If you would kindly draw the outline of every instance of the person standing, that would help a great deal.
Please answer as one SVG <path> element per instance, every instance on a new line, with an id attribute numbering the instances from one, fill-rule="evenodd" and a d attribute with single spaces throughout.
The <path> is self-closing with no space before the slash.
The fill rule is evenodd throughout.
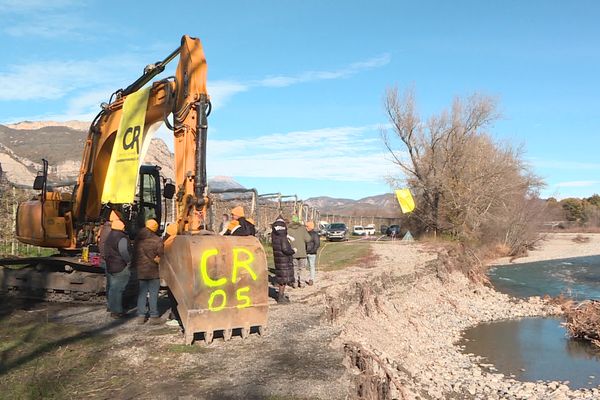
<path id="1" fill-rule="evenodd" d="M 308 242 L 306 247 L 307 257 L 310 273 L 310 277 L 308 283 L 309 287 L 313 285 L 316 277 L 316 266 L 317 252 L 320 246 L 320 239 L 318 233 L 314 231 L 314 222 L 310 221 L 305 225 L 312 240 Z"/>
<path id="2" fill-rule="evenodd" d="M 250 221 L 245 218 L 244 208 L 241 206 L 236 206 L 231 211 L 231 220 L 224 235 L 239 236 L 255 236 L 256 230 L 254 224 Z"/>
<path id="3" fill-rule="evenodd" d="M 131 243 L 124 231 L 125 227 L 124 223 L 120 219 L 116 219 L 111 222 L 111 230 L 104 246 L 107 269 L 109 276 L 108 307 L 112 318 L 119 318 L 124 316 L 122 300 L 123 293 L 129 281 L 131 274 L 130 266 L 131 258 Z"/>
<path id="4" fill-rule="evenodd" d="M 307 256 L 306 249 L 307 243 L 312 240 L 305 226 L 301 224 L 298 216 L 292 216 L 292 222 L 288 228 L 288 232 L 291 239 L 291 244 L 295 252 L 293 256 L 294 275 L 295 279 L 292 285 L 294 288 L 298 287 L 302 287 L 304 281 L 303 276 L 305 273 Z"/>
<path id="5" fill-rule="evenodd" d="M 272 225 L 272 241 L 273 255 L 275 267 L 275 280 L 278 286 L 278 292 L 277 303 L 282 304 L 289 303 L 289 299 L 285 295 L 285 286 L 291 284 L 295 281 L 294 273 L 293 258 L 294 250 L 289 242 L 286 224 L 282 217 L 278 217 Z"/>
<path id="6" fill-rule="evenodd" d="M 106 259 L 105 244 L 111 230 L 111 220 L 105 220 L 100 227 L 98 234 L 97 240 L 100 257 L 100 266 L 104 269 L 106 278 L 105 285 L 106 294 L 108 295 L 109 287 L 109 276 L 107 268 Z"/>
<path id="7" fill-rule="evenodd" d="M 225 213 L 222 216 L 222 220 L 220 224 L 218 233 L 221 235 L 224 235 L 227 230 L 229 222 L 229 215 Z"/>
<path id="8" fill-rule="evenodd" d="M 139 230 L 134 245 L 133 256 L 133 267 L 137 272 L 137 276 L 139 287 L 137 306 L 138 323 L 143 324 L 146 320 L 146 307 L 148 303 L 149 317 L 150 324 L 156 324 L 160 323 L 158 308 L 158 293 L 160 288 L 159 269 L 159 261 L 164 251 L 163 242 L 156 232 L 158 231 L 159 225 L 155 219 L 150 219 L 145 222 L 145 227 Z"/>

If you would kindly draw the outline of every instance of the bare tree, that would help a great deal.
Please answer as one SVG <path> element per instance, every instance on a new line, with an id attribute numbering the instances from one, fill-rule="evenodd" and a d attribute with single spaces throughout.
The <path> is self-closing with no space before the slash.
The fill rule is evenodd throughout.
<path id="1" fill-rule="evenodd" d="M 522 152 L 507 144 L 496 143 L 485 131 L 499 116 L 494 99 L 479 95 L 474 95 L 464 100 L 458 98 L 453 101 L 451 109 L 422 121 L 416 110 L 413 91 L 409 90 L 400 97 L 396 88 L 388 89 L 385 99 L 385 109 L 393 128 L 383 132 L 383 141 L 392 156 L 394 162 L 401 170 L 403 178 L 416 194 L 417 200 L 416 214 L 423 224 L 423 229 L 448 233 L 461 239 L 480 240 L 483 234 L 482 229 L 490 227 L 490 220 L 498 223 L 511 213 L 516 212 L 517 204 L 524 199 L 534 197 L 542 184 L 541 180 L 531 173 L 522 159 Z"/>

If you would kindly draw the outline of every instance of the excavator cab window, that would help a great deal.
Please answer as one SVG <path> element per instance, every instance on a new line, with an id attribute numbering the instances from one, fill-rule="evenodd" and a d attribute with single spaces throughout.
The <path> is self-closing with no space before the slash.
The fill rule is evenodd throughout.
<path id="1" fill-rule="evenodd" d="M 162 215 L 161 210 L 161 178 L 159 173 L 159 169 L 155 166 L 149 166 L 143 165 L 140 169 L 140 173 L 138 199 L 138 211 L 136 224 L 138 229 L 143 227 L 148 219 L 154 219 L 160 224 Z"/>

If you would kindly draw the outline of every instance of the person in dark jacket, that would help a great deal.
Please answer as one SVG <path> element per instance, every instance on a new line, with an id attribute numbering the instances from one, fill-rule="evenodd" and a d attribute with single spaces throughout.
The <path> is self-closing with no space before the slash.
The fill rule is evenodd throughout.
<path id="1" fill-rule="evenodd" d="M 275 267 L 275 279 L 278 285 L 278 294 L 277 303 L 289 303 L 289 299 L 284 295 L 286 285 L 294 283 L 294 269 L 292 255 L 293 257 L 294 252 L 287 235 L 287 227 L 283 218 L 279 217 L 272 225 L 272 244 Z"/>
<path id="2" fill-rule="evenodd" d="M 320 246 L 320 239 L 318 233 L 314 231 L 314 222 L 310 221 L 305 225 L 312 240 L 306 244 L 307 261 L 309 265 L 310 275 L 309 281 L 307 282 L 309 286 L 313 285 L 315 280 L 316 274 L 316 257 L 318 249 Z"/>
<path id="3" fill-rule="evenodd" d="M 303 287 L 305 281 L 304 277 L 305 273 L 307 256 L 306 249 L 307 244 L 312 240 L 305 226 L 300 222 L 299 217 L 294 215 L 292 218 L 292 222 L 289 226 L 288 230 L 291 242 L 291 244 L 295 251 L 293 258 L 295 276 L 295 280 L 292 285 L 292 287 Z"/>
<path id="4" fill-rule="evenodd" d="M 119 318 L 124 316 L 122 301 L 123 292 L 129 281 L 131 274 L 130 266 L 131 258 L 131 243 L 124 231 L 125 225 L 121 220 L 117 219 L 111 222 L 111 230 L 104 245 L 105 259 L 109 276 L 108 307 L 112 318 Z"/>
<path id="5" fill-rule="evenodd" d="M 147 296 L 150 321 L 151 325 L 160 323 L 158 308 L 158 294 L 160 286 L 159 271 L 159 267 L 158 262 L 164 251 L 163 242 L 156 232 L 158 231 L 159 225 L 155 219 L 149 219 L 144 226 L 138 233 L 134 245 L 133 267 L 137 272 L 139 287 L 137 306 L 138 323 L 143 324 L 146 319 L 146 314 Z"/>
<path id="6" fill-rule="evenodd" d="M 232 218 L 224 235 L 241 236 L 255 236 L 256 232 L 254 223 L 250 220 L 245 218 L 244 210 L 242 206 L 236 206 L 231 211 L 231 216 Z"/>

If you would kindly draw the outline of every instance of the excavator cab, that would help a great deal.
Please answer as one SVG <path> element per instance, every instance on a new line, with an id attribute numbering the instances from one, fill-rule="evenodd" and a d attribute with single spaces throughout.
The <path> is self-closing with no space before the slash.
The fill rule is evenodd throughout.
<path id="1" fill-rule="evenodd" d="M 108 209 L 117 211 L 118 214 L 125 223 L 127 232 L 131 238 L 135 238 L 139 230 L 144 227 L 147 220 L 151 219 L 155 219 L 160 225 L 164 214 L 162 207 L 163 199 L 169 199 L 173 197 L 172 191 L 168 186 L 173 184 L 165 184 L 166 191 L 163 187 L 163 179 L 160 174 L 160 167 L 153 165 L 141 165 L 139 171 L 138 186 L 133 204 L 108 204 L 106 215 L 111 212 Z"/>

